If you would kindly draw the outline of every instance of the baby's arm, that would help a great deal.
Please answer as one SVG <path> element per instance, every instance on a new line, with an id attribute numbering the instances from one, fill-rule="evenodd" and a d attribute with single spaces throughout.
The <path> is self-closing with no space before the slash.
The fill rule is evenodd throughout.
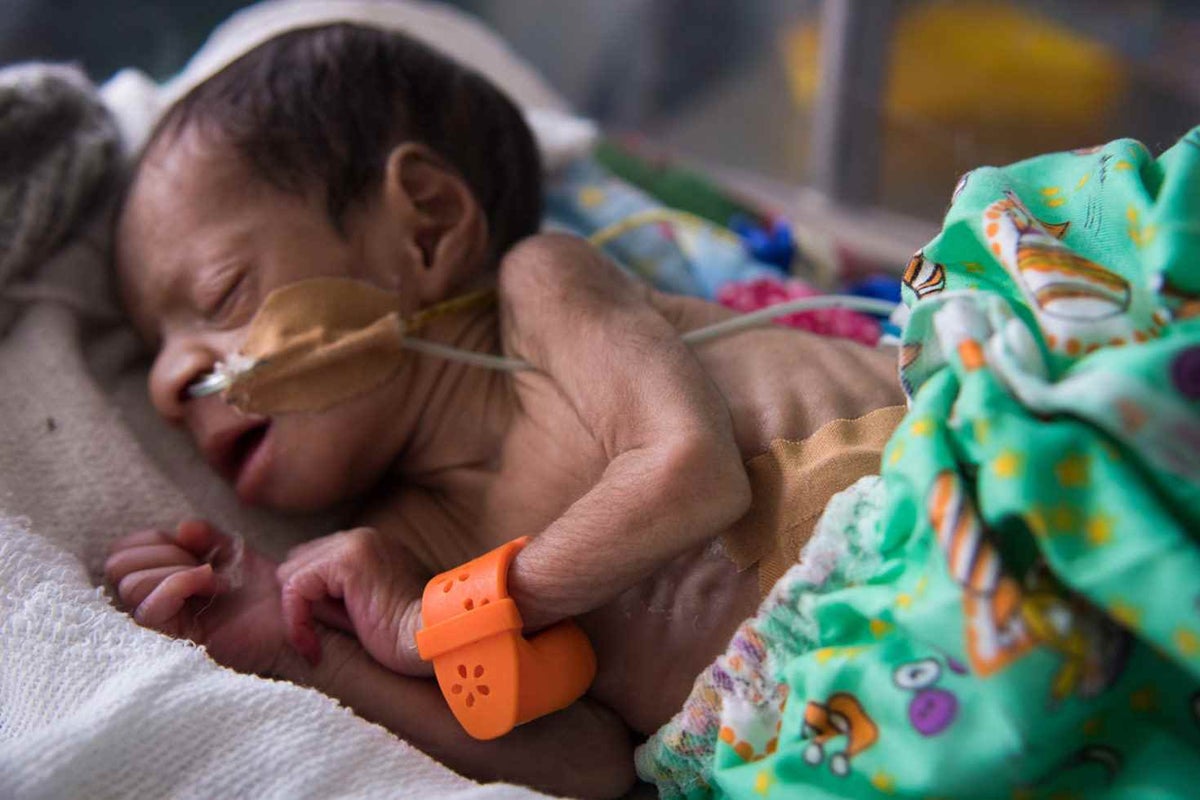
<path id="1" fill-rule="evenodd" d="M 278 677 L 312 687 L 346 704 L 365 718 L 382 725 L 449 766 L 478 780 L 511 780 L 557 794 L 600 797 L 621 796 L 633 782 L 632 747 L 626 726 L 610 711 L 587 698 L 569 708 L 520 727 L 501 739 L 480 743 L 465 734 L 432 680 L 402 676 L 380 665 L 354 639 L 322 627 L 313 628 L 323 656 L 315 666 L 287 647 L 275 565 L 248 547 L 239 555 L 231 540 L 203 522 L 188 521 L 175 532 L 145 530 L 115 542 L 105 570 L 121 601 L 142 625 L 204 645 L 218 662 L 240 670 Z M 317 615 L 345 628 L 353 627 L 352 619 L 340 619 L 336 609 L 318 607 Z M 228 568 L 238 566 L 242 577 L 233 583 L 227 578 Z"/>
<path id="2" fill-rule="evenodd" d="M 544 235 L 525 240 L 505 257 L 500 271 L 500 300 L 506 347 L 555 380 L 604 451 L 609 463 L 598 483 L 534 539 L 515 559 L 508 584 L 527 624 L 535 627 L 597 608 L 684 551 L 717 535 L 746 512 L 751 495 L 725 400 L 673 326 L 649 303 L 649 289 L 626 276 L 601 253 L 574 236 Z"/>

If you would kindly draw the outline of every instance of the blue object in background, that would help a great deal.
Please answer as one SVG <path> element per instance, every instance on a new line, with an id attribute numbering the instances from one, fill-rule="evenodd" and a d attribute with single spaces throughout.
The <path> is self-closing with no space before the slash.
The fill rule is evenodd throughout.
<path id="1" fill-rule="evenodd" d="M 852 283 L 846 289 L 847 294 L 893 302 L 899 304 L 901 300 L 901 280 L 889 275 L 879 274 Z M 897 337 L 901 335 L 900 327 L 888 319 L 886 315 L 872 315 L 879 319 L 882 333 L 886 336 Z"/>
<path id="2" fill-rule="evenodd" d="M 795 241 L 790 227 L 785 220 L 775 220 L 769 229 L 743 217 L 731 219 L 729 227 L 738 235 L 749 254 L 759 262 L 776 267 L 785 275 L 790 275 L 791 267 L 797 251 Z"/>
<path id="3" fill-rule="evenodd" d="M 846 293 L 858 296 L 883 300 L 899 304 L 901 300 L 901 280 L 895 277 L 881 274 L 866 278 L 851 284 L 846 288 Z"/>

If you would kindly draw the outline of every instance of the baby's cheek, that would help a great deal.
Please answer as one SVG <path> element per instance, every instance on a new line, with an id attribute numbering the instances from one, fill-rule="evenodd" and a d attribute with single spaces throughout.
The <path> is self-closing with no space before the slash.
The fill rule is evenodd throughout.
<path id="1" fill-rule="evenodd" d="M 320 511 L 363 495 L 377 484 L 386 465 L 382 450 L 363 430 L 331 420 L 305 419 L 306 414 L 280 420 L 281 445 L 269 488 L 270 504 L 279 510 L 298 511 Z"/>

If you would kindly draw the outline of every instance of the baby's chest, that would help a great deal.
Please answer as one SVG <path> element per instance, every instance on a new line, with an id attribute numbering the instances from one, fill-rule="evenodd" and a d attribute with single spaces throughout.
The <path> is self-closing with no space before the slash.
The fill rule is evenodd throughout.
<path id="1" fill-rule="evenodd" d="M 490 544 L 496 545 L 522 535 L 535 535 L 560 516 L 598 482 L 608 464 L 607 456 L 566 400 L 547 386 L 521 395 L 520 410 L 510 426 L 496 464 L 496 473 L 483 499 L 479 520 Z"/>

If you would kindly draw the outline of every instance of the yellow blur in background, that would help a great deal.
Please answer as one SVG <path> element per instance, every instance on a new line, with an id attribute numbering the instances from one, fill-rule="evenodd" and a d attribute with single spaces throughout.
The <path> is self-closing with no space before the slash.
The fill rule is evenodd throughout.
<path id="1" fill-rule="evenodd" d="M 950 187 L 960 172 L 982 163 L 1005 163 L 1035 154 L 1093 144 L 1114 128 L 1114 117 L 1131 85 L 1129 65 L 1114 50 L 1027 8 L 1005 3 L 965 0 L 961 2 L 932 2 L 903 5 L 898 13 L 888 53 L 883 54 L 885 82 L 881 101 L 872 118 L 881 132 L 880 199 L 891 208 L 928 211 L 930 187 Z M 799 108 L 812 109 L 822 80 L 819 20 L 813 18 L 786 30 L 782 36 L 782 59 L 793 101 Z"/>
<path id="2" fill-rule="evenodd" d="M 910 119 L 956 127 L 984 130 L 994 127 L 1049 128 L 1067 135 L 1094 130 L 1124 94 L 1128 82 L 1122 60 L 1107 47 L 1026 10 L 1003 4 L 973 1 L 909 6 L 897 21 L 891 51 L 888 55 L 884 115 L 890 119 Z M 806 23 L 785 34 L 784 52 L 790 83 L 796 102 L 810 107 L 820 87 L 820 35 L 815 23 Z"/>

